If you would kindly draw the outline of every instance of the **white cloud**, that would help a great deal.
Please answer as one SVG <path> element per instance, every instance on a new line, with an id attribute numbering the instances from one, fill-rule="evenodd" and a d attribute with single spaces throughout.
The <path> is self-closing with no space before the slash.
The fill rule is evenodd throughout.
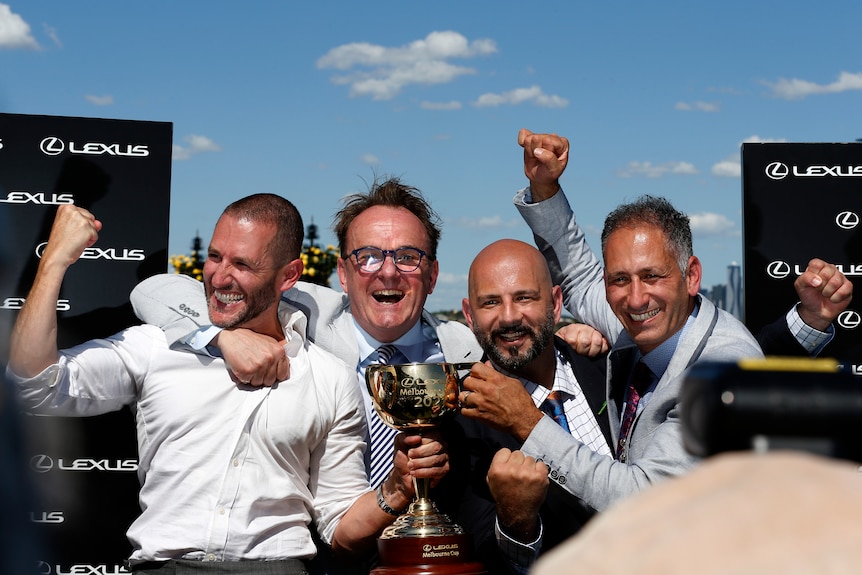
<path id="1" fill-rule="evenodd" d="M 399 94 L 404 87 L 414 84 L 428 85 L 449 83 L 460 76 L 474 74 L 476 69 L 452 64 L 447 60 L 472 58 L 495 53 L 497 49 L 495 42 L 489 39 L 480 39 L 470 42 L 462 35 L 453 31 L 434 31 L 423 40 L 417 40 L 401 47 L 388 47 L 366 43 L 354 43 L 337 46 L 318 59 L 316 64 L 319 69 L 334 69 L 349 72 L 345 74 L 332 76 L 332 81 L 339 85 L 350 85 L 350 97 L 368 96 L 376 100 L 390 99 Z"/>
<path id="2" fill-rule="evenodd" d="M 741 168 L 740 161 L 732 156 L 713 165 L 711 169 L 712 174 L 719 177 L 733 177 L 737 178 L 741 176 Z"/>
<path id="3" fill-rule="evenodd" d="M 457 225 L 464 228 L 471 229 L 493 229 L 514 227 L 520 225 L 520 220 L 515 219 L 505 220 L 499 215 L 488 216 L 476 218 L 469 218 L 463 217 L 458 220 Z"/>
<path id="4" fill-rule="evenodd" d="M 172 147 L 172 159 L 177 161 L 190 159 L 192 155 L 203 152 L 214 152 L 221 151 L 221 147 L 210 139 L 204 136 L 196 135 L 188 135 L 182 139 L 189 144 L 186 146 L 182 146 L 175 143 Z"/>
<path id="5" fill-rule="evenodd" d="M 723 215 L 714 213 L 704 212 L 703 213 L 689 214 L 691 229 L 694 234 L 705 236 L 721 236 L 735 233 L 735 223 Z"/>
<path id="6" fill-rule="evenodd" d="M 38 43 L 31 34 L 30 27 L 24 19 L 19 15 L 12 12 L 8 4 L 0 3 L 0 49 L 31 49 L 36 50 L 40 48 Z"/>
<path id="7" fill-rule="evenodd" d="M 730 177 L 737 178 L 741 177 L 741 165 L 740 154 L 737 152 L 718 162 L 712 166 L 711 173 L 718 177 Z M 742 143 L 761 143 L 784 142 L 787 140 L 781 139 L 772 139 L 762 138 L 756 135 L 752 135 L 744 139 Z"/>
<path id="8" fill-rule="evenodd" d="M 424 101 L 420 103 L 420 107 L 424 109 L 433 110 L 458 110 L 462 108 L 462 104 L 458 101 L 440 102 L 436 102 Z"/>
<path id="9" fill-rule="evenodd" d="M 378 157 L 370 153 L 366 153 L 361 156 L 361 160 L 364 164 L 373 166 L 375 165 L 379 165 L 380 161 Z"/>
<path id="10" fill-rule="evenodd" d="M 685 102 L 679 102 L 675 105 L 675 109 L 683 111 L 698 111 L 711 113 L 720 111 L 720 105 L 717 103 L 698 101 L 689 103 Z"/>
<path id="11" fill-rule="evenodd" d="M 841 72 L 837 80 L 830 84 L 823 85 L 805 80 L 794 78 L 790 79 L 782 78 L 773 83 L 763 82 L 771 88 L 775 97 L 788 100 L 801 99 L 811 95 L 837 93 L 853 90 L 862 90 L 862 72 L 858 73 Z"/>
<path id="12" fill-rule="evenodd" d="M 59 49 L 63 47 L 62 43 L 59 38 L 59 36 L 55 28 L 50 26 L 46 24 L 43 24 L 43 29 L 45 33 L 54 43 Z"/>
<path id="13" fill-rule="evenodd" d="M 109 95 L 101 96 L 90 95 L 86 95 L 85 99 L 92 104 L 98 106 L 104 106 L 113 105 L 114 101 L 113 96 Z"/>
<path id="14" fill-rule="evenodd" d="M 692 163 L 684 162 L 669 162 L 655 165 L 647 161 L 643 162 L 631 161 L 625 168 L 618 170 L 618 176 L 626 178 L 638 176 L 644 176 L 650 178 L 656 178 L 668 175 L 693 175 L 699 173 Z"/>
<path id="15" fill-rule="evenodd" d="M 515 105 L 527 102 L 531 102 L 540 107 L 553 108 L 565 108 L 568 104 L 568 100 L 556 95 L 546 95 L 539 86 L 532 86 L 528 88 L 519 88 L 499 94 L 487 93 L 480 96 L 474 103 L 477 107 L 493 107 L 508 104 Z"/>
<path id="16" fill-rule="evenodd" d="M 787 142 L 787 140 L 782 138 L 762 138 L 757 135 L 753 135 L 743 139 L 742 143 L 780 143 Z"/>

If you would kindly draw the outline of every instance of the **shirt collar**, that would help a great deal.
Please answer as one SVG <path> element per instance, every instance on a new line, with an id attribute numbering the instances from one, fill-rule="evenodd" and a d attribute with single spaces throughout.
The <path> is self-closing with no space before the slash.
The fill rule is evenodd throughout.
<path id="1" fill-rule="evenodd" d="M 680 339 L 687 331 L 694 322 L 699 311 L 700 306 L 699 299 L 696 298 L 694 307 L 682 328 L 652 351 L 646 354 L 641 356 L 644 362 L 653 374 L 659 379 L 663 376 L 675 352 Z"/>
<path id="2" fill-rule="evenodd" d="M 292 358 L 297 356 L 299 348 L 304 347 L 307 337 L 308 320 L 305 314 L 282 300 L 279 306 L 279 317 L 282 324 L 286 341 L 285 348 L 287 355 Z"/>
<path id="3" fill-rule="evenodd" d="M 406 333 L 393 342 L 381 342 L 375 339 L 356 322 L 354 317 L 353 322 L 356 332 L 359 351 L 360 365 L 367 365 L 372 358 L 371 357 L 382 344 L 389 343 L 394 344 L 409 359 L 411 356 L 408 349 L 418 346 L 422 346 L 424 340 L 422 322 L 418 322 Z"/>
<path id="4" fill-rule="evenodd" d="M 573 373 L 568 367 L 568 363 L 559 350 L 555 348 L 555 373 L 553 386 L 550 390 L 537 383 L 507 371 L 492 361 L 493 367 L 502 374 L 520 381 L 526 390 L 532 397 L 536 406 L 540 406 L 552 391 L 561 391 L 569 396 L 574 396 L 578 395 L 579 391 L 578 385 Z"/>

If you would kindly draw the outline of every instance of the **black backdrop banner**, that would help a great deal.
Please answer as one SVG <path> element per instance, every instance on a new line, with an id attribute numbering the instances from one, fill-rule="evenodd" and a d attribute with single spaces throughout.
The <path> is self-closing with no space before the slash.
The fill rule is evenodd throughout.
<path id="1" fill-rule="evenodd" d="M 862 323 L 857 301 L 862 293 L 862 183 L 862 143 L 756 143 L 742 145 L 742 183 L 743 187 L 745 323 L 753 333 L 786 311 L 797 300 L 793 283 L 805 270 L 810 259 L 816 257 L 837 265 L 854 285 L 854 300 L 836 321 L 836 335 L 823 354 L 840 359 L 858 375 L 862 375 Z"/>
<path id="2" fill-rule="evenodd" d="M 172 134 L 171 123 L 106 119 L 0 114 L 0 233 L 3 279 L 0 286 L 0 360 L 5 365 L 8 358 L 8 332 L 28 293 L 58 205 L 71 203 L 89 209 L 103 224 L 98 241 L 68 270 L 57 306 L 59 321 L 58 343 L 61 348 L 114 333 L 137 322 L 129 303 L 129 292 L 141 279 L 167 270 Z M 20 426 L 28 442 L 24 448 L 28 480 L 33 483 L 35 496 L 25 520 L 43 543 L 32 561 L 39 574 L 86 573 L 105 575 L 124 572 L 123 563 L 132 550 L 124 534 L 139 511 L 135 422 L 130 410 L 89 418 L 21 416 Z"/>

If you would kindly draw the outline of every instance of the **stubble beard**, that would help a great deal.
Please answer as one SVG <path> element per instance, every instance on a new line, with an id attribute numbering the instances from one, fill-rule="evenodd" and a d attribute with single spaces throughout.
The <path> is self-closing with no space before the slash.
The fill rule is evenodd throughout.
<path id="1" fill-rule="evenodd" d="M 243 300 L 245 307 L 235 316 L 219 320 L 213 319 L 212 308 L 212 303 L 213 295 L 211 286 L 206 286 L 208 307 L 210 308 L 210 319 L 213 325 L 225 329 L 233 328 L 240 326 L 257 317 L 270 307 L 277 297 L 269 291 L 271 287 L 264 285 L 253 292 L 246 294 Z"/>

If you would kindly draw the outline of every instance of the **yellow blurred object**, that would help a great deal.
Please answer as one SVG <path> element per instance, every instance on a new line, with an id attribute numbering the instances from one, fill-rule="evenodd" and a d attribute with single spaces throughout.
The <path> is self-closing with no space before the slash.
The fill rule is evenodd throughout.
<path id="1" fill-rule="evenodd" d="M 840 364 L 837 360 L 829 358 L 814 358 L 794 357 L 768 356 L 764 358 L 753 358 L 740 360 L 738 364 L 741 369 L 760 371 L 814 372 L 827 373 L 833 373 L 839 370 Z"/>

